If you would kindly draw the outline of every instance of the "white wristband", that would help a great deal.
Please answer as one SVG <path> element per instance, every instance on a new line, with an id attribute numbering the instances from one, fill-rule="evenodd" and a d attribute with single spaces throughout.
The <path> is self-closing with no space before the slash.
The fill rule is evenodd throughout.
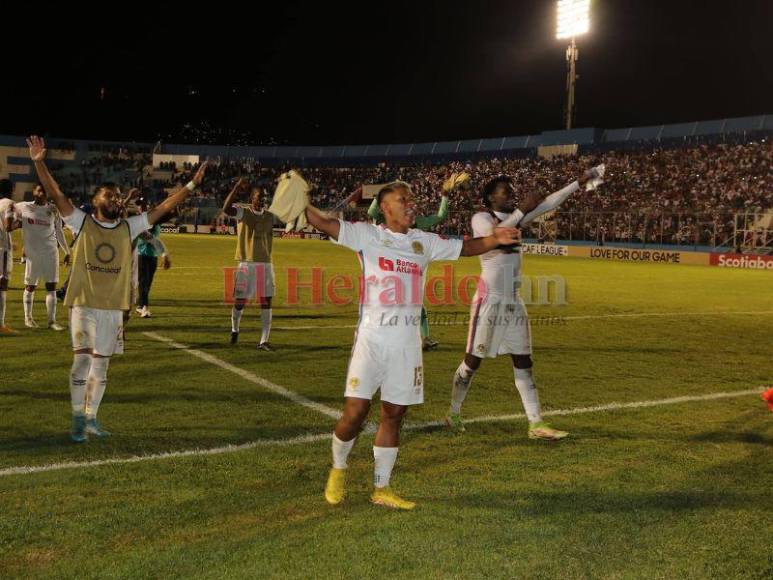
<path id="1" fill-rule="evenodd" d="M 185 186 L 189 191 L 193 192 L 196 191 L 196 190 L 198 187 L 196 183 L 192 181 L 191 181 Z"/>

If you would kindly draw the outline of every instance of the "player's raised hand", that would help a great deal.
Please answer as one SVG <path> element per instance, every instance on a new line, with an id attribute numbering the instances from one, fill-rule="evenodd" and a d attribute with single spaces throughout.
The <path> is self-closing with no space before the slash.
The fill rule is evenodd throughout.
<path id="1" fill-rule="evenodd" d="M 71 261 L 71 254 L 65 254 L 63 261 L 63 262 L 65 266 L 69 266 Z"/>
<path id="2" fill-rule="evenodd" d="M 192 181 L 199 187 L 203 181 L 209 161 L 210 160 L 205 160 L 200 166 L 195 175 L 193 176 Z"/>
<path id="3" fill-rule="evenodd" d="M 29 148 L 30 157 L 33 162 L 43 161 L 46 156 L 46 148 L 44 140 L 42 138 L 33 135 L 26 140 Z"/>
<path id="4" fill-rule="evenodd" d="M 495 228 L 493 234 L 497 241 L 501 245 L 508 245 L 520 243 L 522 238 L 521 235 L 521 230 L 517 228 Z"/>

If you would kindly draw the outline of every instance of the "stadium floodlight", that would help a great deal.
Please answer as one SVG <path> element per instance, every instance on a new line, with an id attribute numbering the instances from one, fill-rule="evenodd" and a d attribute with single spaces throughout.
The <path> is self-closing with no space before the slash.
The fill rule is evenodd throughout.
<path id="1" fill-rule="evenodd" d="M 581 34 L 588 32 L 590 24 L 590 0 L 558 0 L 557 5 L 557 39 L 572 38 Z"/>
<path id="2" fill-rule="evenodd" d="M 572 129 L 575 112 L 575 85 L 577 77 L 576 72 L 576 63 L 578 59 L 578 50 L 576 45 L 575 36 L 588 32 L 590 25 L 590 8 L 591 0 L 557 0 L 557 39 L 572 38 L 566 52 L 567 68 L 567 100 L 565 114 L 566 129 Z"/>

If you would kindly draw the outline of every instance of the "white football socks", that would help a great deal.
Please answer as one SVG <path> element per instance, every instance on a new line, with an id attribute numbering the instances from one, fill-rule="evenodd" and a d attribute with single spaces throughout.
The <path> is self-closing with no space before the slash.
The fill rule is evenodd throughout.
<path id="1" fill-rule="evenodd" d="M 262 332 L 260 342 L 261 344 L 268 342 L 270 333 L 272 318 L 272 309 L 268 308 L 265 309 L 261 308 L 261 318 Z"/>
<path id="2" fill-rule="evenodd" d="M 391 475 L 398 453 L 398 447 L 382 447 L 374 446 L 373 451 L 375 464 L 374 467 L 374 484 L 376 488 L 383 488 L 389 485 Z"/>
<path id="3" fill-rule="evenodd" d="M 91 355 L 87 354 L 74 354 L 70 377 L 70 382 L 71 404 L 73 413 L 82 414 L 85 412 L 86 386 L 92 359 Z"/>
<path id="4" fill-rule="evenodd" d="M 337 469 L 347 469 L 347 460 L 356 440 L 356 437 L 349 441 L 341 441 L 333 432 L 332 443 L 333 467 Z"/>
<path id="5" fill-rule="evenodd" d="M 55 323 L 56 317 L 56 312 L 57 302 L 56 295 L 55 291 L 47 291 L 46 298 L 46 305 L 48 320 L 48 325 Z"/>
<path id="6" fill-rule="evenodd" d="M 515 383 L 516 387 L 519 392 L 528 419 L 530 423 L 541 422 L 541 408 L 537 391 L 533 378 L 532 369 L 519 369 L 514 367 Z"/>
<path id="7" fill-rule="evenodd" d="M 471 381 L 475 371 L 467 365 L 465 361 L 462 361 L 454 375 L 452 385 L 452 394 L 450 412 L 452 414 L 459 414 L 464 401 L 471 385 Z"/>
<path id="8" fill-rule="evenodd" d="M 105 357 L 92 357 L 88 380 L 87 389 L 86 406 L 85 410 L 87 418 L 96 418 L 97 413 L 102 399 L 106 389 L 108 368 L 110 359 Z"/>
<path id="9" fill-rule="evenodd" d="M 31 292 L 25 289 L 23 295 L 23 305 L 25 320 L 29 320 L 32 319 L 33 306 L 34 300 L 34 292 Z"/>
<path id="10" fill-rule="evenodd" d="M 0 290 L 0 326 L 5 326 L 6 301 L 7 290 Z"/>
<path id="11" fill-rule="evenodd" d="M 244 309 L 238 309 L 233 306 L 231 315 L 232 323 L 232 332 L 239 332 L 240 323 Z"/>

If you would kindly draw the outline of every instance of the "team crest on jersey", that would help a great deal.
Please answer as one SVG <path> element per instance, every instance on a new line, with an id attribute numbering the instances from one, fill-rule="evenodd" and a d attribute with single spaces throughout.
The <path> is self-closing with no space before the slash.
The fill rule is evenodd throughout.
<path id="1" fill-rule="evenodd" d="M 412 248 L 415 254 L 422 255 L 424 254 L 424 248 L 421 242 L 415 240 L 412 244 Z"/>
<path id="2" fill-rule="evenodd" d="M 480 353 L 484 353 L 486 349 L 486 345 L 484 344 L 478 344 L 476 350 Z"/>
<path id="3" fill-rule="evenodd" d="M 108 243 L 99 244 L 95 250 L 95 254 L 98 260 L 103 263 L 108 263 L 112 262 L 115 257 L 116 251 L 112 245 Z"/>
<path id="4" fill-rule="evenodd" d="M 388 239 L 384 239 L 382 242 L 383 246 L 388 247 L 392 247 L 393 245 L 393 244 L 392 240 Z"/>
<path id="5" fill-rule="evenodd" d="M 355 377 L 351 377 L 348 382 L 349 386 L 352 390 L 356 390 L 360 384 L 360 382 L 359 378 Z"/>

